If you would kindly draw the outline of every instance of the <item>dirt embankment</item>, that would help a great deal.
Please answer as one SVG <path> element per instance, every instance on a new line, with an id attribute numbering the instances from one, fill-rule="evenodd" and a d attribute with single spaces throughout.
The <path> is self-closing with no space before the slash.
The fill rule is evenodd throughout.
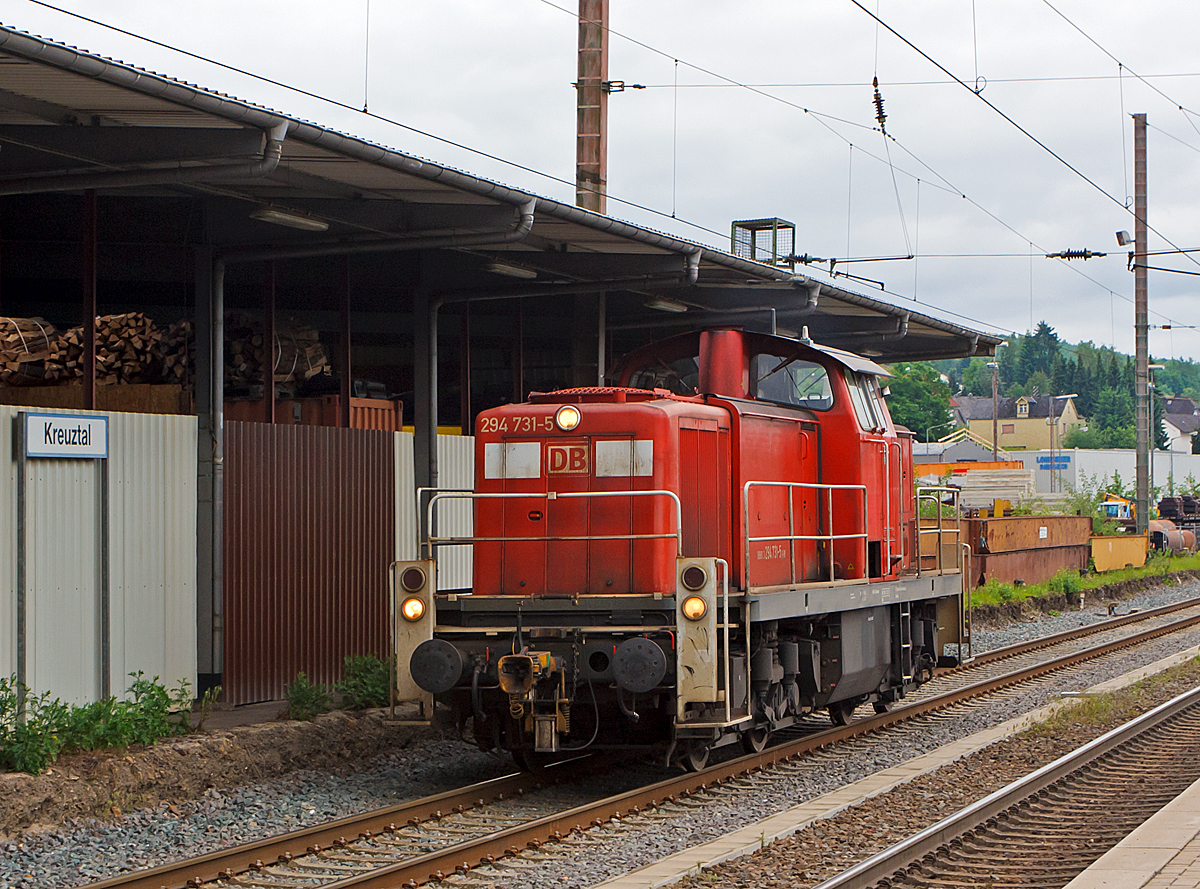
<path id="1" fill-rule="evenodd" d="M 188 735 L 151 746 L 64 756 L 39 777 L 18 773 L 0 773 L 0 839 L 58 825 L 68 819 L 82 816 L 113 817 L 139 807 L 178 803 L 199 797 L 209 788 L 224 788 L 277 777 L 303 768 L 333 770 L 351 767 L 404 747 L 438 730 L 417 726 L 387 724 L 387 710 L 351 714 L 339 711 L 318 717 L 314 722 L 280 721 Z"/>
<path id="2" fill-rule="evenodd" d="M 976 625 L 995 627 L 1027 618 L 1034 613 L 1047 613 L 1068 611 L 1078 606 L 1078 600 L 1070 603 L 1066 595 L 1057 594 L 995 605 L 978 605 L 973 607 L 973 618 Z M 1079 591 L 1085 598 L 1085 603 L 1102 601 L 1117 602 L 1153 588 L 1168 585 L 1173 585 L 1200 580 L 1200 571 L 1191 570 L 1172 573 L 1166 576 L 1157 575 L 1133 579 Z"/>

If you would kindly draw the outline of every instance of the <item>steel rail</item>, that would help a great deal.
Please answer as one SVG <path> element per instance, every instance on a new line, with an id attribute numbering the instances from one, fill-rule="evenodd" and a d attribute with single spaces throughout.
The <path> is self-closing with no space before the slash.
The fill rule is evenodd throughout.
<path id="1" fill-rule="evenodd" d="M 983 798 L 899 843 L 861 862 L 840 874 L 819 884 L 815 889 L 866 889 L 929 854 L 935 852 L 965 834 L 1065 777 L 1077 772 L 1093 761 L 1200 702 L 1200 687 L 1196 687 L 1136 718 Z"/>
<path id="2" fill-rule="evenodd" d="M 354 839 L 363 834 L 381 832 L 415 821 L 438 820 L 445 814 L 473 807 L 508 796 L 520 795 L 548 785 L 576 779 L 581 774 L 580 759 L 554 764 L 536 775 L 525 773 L 507 775 L 454 790 L 358 815 L 351 816 L 227 849 L 90 884 L 86 889 L 160 889 L 165 886 L 195 886 L 248 869 L 257 862 L 272 861 L 301 854 L 315 846 L 327 848 L 347 838 Z M 588 771 L 603 767 L 602 763 L 589 761 L 584 768 Z"/>
<path id="3" fill-rule="evenodd" d="M 1177 612 L 1188 608 L 1200 606 L 1200 596 L 1148 610 L 1135 612 L 1078 628 L 1040 637 L 1036 639 L 991 650 L 975 656 L 972 663 L 976 665 L 991 663 L 1029 652 L 1082 638 L 1131 624 Z"/>
<path id="4" fill-rule="evenodd" d="M 688 774 L 523 824 L 486 837 L 328 884 L 321 889 L 395 889 L 397 885 L 414 886 L 442 879 L 446 874 L 466 871 L 477 865 L 519 853 L 525 847 L 534 848 L 587 825 L 596 826 L 670 799 L 707 789 L 712 784 L 721 784 L 826 746 L 878 730 L 936 710 L 1088 660 L 1200 624 L 1200 614 L 1173 623 L 980 682 L 949 693 L 794 741 L 722 763 L 698 773 Z"/>
<path id="5" fill-rule="evenodd" d="M 1162 626 L 981 681 L 950 692 L 741 757 L 711 767 L 531 821 L 500 832 L 323 885 L 322 889 L 394 889 L 398 886 L 414 886 L 508 856 L 590 826 L 597 826 L 626 814 L 705 789 L 834 744 L 877 731 L 933 711 L 1200 624 L 1199 614 Z M 459 807 L 474 808 L 481 799 L 530 789 L 539 776 L 544 784 L 558 776 L 574 778 L 579 775 L 577 762 L 557 764 L 534 776 L 507 776 L 459 790 L 267 839 L 227 850 L 90 885 L 87 889 L 158 889 L 165 886 L 201 885 L 196 880 L 211 880 L 247 870 L 258 860 L 288 858 L 317 846 L 328 848 L 348 833 L 356 836 L 384 831 L 393 825 L 436 818 Z M 1050 636 L 1061 642 L 1092 632 L 1200 604 L 1193 600 Z M 989 653 L 997 660 L 1039 647 L 1037 643 L 1023 643 Z"/>

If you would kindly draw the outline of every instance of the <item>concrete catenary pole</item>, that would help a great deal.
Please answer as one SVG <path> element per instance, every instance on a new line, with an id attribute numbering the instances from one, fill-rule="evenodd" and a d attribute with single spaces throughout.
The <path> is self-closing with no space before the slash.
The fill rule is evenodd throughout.
<path id="1" fill-rule="evenodd" d="M 1135 281 L 1135 381 L 1136 403 L 1136 525 L 1138 533 L 1147 533 L 1150 505 L 1149 453 L 1150 437 L 1148 375 L 1148 296 L 1146 263 L 1147 243 L 1147 181 L 1146 114 L 1134 114 L 1135 194 L 1134 203 L 1135 225 L 1134 261 Z"/>
<path id="2" fill-rule="evenodd" d="M 608 43 L 609 0 L 579 0 L 578 68 L 577 93 L 577 144 L 576 203 L 579 207 L 601 213 L 606 213 L 607 161 Z"/>

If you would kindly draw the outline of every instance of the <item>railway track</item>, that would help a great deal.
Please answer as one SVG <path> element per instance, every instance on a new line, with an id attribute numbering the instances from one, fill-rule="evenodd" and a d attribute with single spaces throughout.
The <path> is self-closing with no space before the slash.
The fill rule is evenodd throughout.
<path id="1" fill-rule="evenodd" d="M 1091 742 L 820 885 L 815 889 L 867 889 L 874 886 L 914 889 L 945 886 L 985 886 L 991 889 L 1060 889 L 1200 777 L 1200 688 L 1196 688 Z"/>
<path id="2" fill-rule="evenodd" d="M 980 655 L 972 664 L 941 676 L 937 684 L 954 686 L 940 694 L 925 692 L 893 711 L 789 740 L 758 753 L 720 763 L 700 772 L 581 802 L 578 784 L 587 775 L 601 775 L 608 765 L 602 756 L 560 764 L 534 775 L 513 775 L 443 794 L 94 884 L 92 889 L 158 889 L 162 887 L 213 885 L 251 889 L 328 886 L 340 889 L 412 885 L 463 873 L 480 864 L 522 868 L 546 841 L 580 841 L 589 828 L 617 822 L 631 814 L 644 818 L 656 807 L 696 804 L 690 796 L 752 779 L 769 767 L 792 760 L 862 735 L 910 723 L 917 732 L 916 720 L 943 718 L 948 707 L 971 706 L 970 700 L 1200 623 L 1200 599 L 1188 601 Z M 1083 647 L 1081 639 L 1114 633 L 1133 622 L 1150 622 L 1150 629 Z M 1055 646 L 1071 649 L 1047 660 L 1046 650 Z"/>

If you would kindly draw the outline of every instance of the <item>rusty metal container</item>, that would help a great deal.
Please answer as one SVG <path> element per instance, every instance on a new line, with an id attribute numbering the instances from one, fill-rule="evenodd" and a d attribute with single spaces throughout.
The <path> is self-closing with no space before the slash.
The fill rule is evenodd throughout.
<path id="1" fill-rule="evenodd" d="M 1064 546 L 1022 550 L 989 554 L 972 554 L 968 587 L 973 588 L 991 580 L 1008 583 L 1018 580 L 1031 584 L 1044 582 L 1062 570 L 1083 571 L 1087 566 L 1091 550 L 1088 544 L 1074 546 Z"/>
<path id="2" fill-rule="evenodd" d="M 1085 570 L 1091 553 L 1090 540 L 1093 520 L 1086 516 L 1022 516 L 1014 517 L 965 519 L 963 523 L 965 541 L 971 545 L 972 553 L 969 586 L 973 588 L 990 580 L 1009 583 L 1020 580 L 1030 584 L 1044 582 L 1061 570 Z"/>
<path id="3" fill-rule="evenodd" d="M 965 519 L 964 524 L 965 540 L 971 544 L 973 552 L 980 554 L 1015 552 L 1023 550 L 1070 546 L 1087 546 L 1092 533 L 1092 519 L 1087 516 L 1022 516 L 1014 517 Z"/>

